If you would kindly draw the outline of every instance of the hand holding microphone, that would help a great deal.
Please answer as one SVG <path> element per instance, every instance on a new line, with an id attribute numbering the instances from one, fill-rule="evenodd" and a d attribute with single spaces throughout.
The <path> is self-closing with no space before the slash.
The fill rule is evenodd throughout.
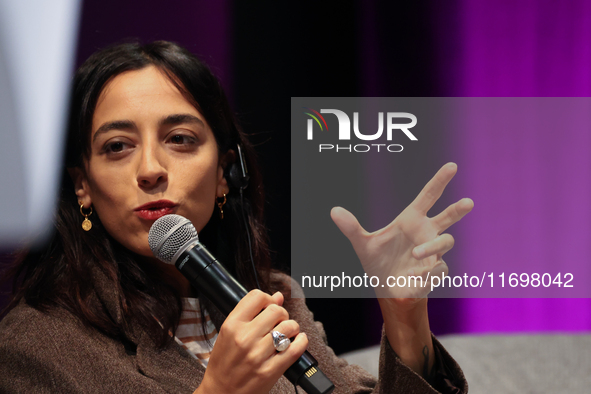
<path id="1" fill-rule="evenodd" d="M 306 351 L 307 339 L 304 334 L 299 334 L 299 326 L 294 320 L 288 320 L 287 311 L 281 307 L 284 299 L 280 292 L 271 296 L 256 289 L 248 293 L 198 241 L 197 232 L 189 220 L 179 215 L 166 215 L 156 221 L 150 230 L 149 237 L 150 248 L 156 257 L 167 264 L 174 264 L 181 273 L 224 314 L 228 317 L 221 329 L 209 362 L 206 374 L 198 392 L 213 388 L 217 393 L 222 388 L 232 392 L 265 392 L 271 389 L 282 373 L 293 383 L 299 385 L 309 394 L 330 394 L 335 387 L 318 368 L 316 360 Z M 295 341 L 280 353 L 276 350 L 281 338 L 274 340 L 272 331 L 277 331 L 289 338 L 295 336 Z"/>
<path id="2" fill-rule="evenodd" d="M 286 320 L 287 312 L 281 306 L 284 300 L 280 292 L 271 296 L 255 289 L 248 293 L 227 318 L 220 330 L 203 380 L 197 393 L 267 393 L 287 368 L 295 362 L 306 349 L 308 344 L 307 337 L 299 332 L 299 326 L 292 320 Z M 278 353 L 275 349 L 271 335 L 273 328 L 296 339 L 285 351 Z"/>

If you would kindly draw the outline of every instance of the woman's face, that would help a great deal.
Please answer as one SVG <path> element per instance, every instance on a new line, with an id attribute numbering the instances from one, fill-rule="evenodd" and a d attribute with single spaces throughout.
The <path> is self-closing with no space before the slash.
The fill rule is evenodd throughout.
<path id="1" fill-rule="evenodd" d="M 140 70 L 122 73 L 106 84 L 99 97 L 92 122 L 90 159 L 85 163 L 85 173 L 78 170 L 75 174 L 76 194 L 86 208 L 92 206 L 106 229 L 118 242 L 133 252 L 146 256 L 152 256 L 148 243 L 148 232 L 155 220 L 165 214 L 174 213 L 187 217 L 199 232 L 211 218 L 217 198 L 230 191 L 223 175 L 224 160 L 218 158 L 218 147 L 212 131 L 205 119 L 183 96 L 165 75 L 153 65 Z"/>

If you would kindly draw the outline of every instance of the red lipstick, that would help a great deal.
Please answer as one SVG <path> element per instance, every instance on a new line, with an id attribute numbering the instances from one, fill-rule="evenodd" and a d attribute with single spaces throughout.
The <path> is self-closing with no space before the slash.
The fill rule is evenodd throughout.
<path id="1" fill-rule="evenodd" d="M 165 215 L 173 213 L 174 209 L 178 205 L 168 200 L 157 200 L 159 201 L 150 202 L 142 205 L 134 209 L 134 212 L 142 219 L 151 220 L 155 220 Z"/>

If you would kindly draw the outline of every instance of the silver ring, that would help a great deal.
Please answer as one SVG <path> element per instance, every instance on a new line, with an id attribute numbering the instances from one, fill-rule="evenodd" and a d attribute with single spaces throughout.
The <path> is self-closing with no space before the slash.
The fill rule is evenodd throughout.
<path id="1" fill-rule="evenodd" d="M 288 338 L 283 334 L 278 331 L 275 330 L 271 332 L 271 333 L 273 340 L 273 344 L 275 348 L 278 352 L 281 352 L 285 350 L 289 347 L 291 342 L 289 338 Z"/>

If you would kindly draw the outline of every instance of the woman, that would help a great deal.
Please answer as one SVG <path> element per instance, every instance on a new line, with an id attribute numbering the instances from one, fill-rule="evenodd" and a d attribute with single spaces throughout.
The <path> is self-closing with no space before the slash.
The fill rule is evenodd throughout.
<path id="1" fill-rule="evenodd" d="M 322 329 L 315 323 L 302 298 L 291 298 L 292 283 L 288 276 L 272 271 L 262 219 L 263 192 L 251 145 L 236 124 L 220 86 L 209 70 L 186 50 L 166 41 L 146 45 L 124 44 L 93 54 L 75 75 L 67 151 L 55 236 L 43 250 L 29 252 L 16 262 L 12 274 L 15 278 L 11 310 L 0 324 L 0 391 L 69 392 L 171 392 L 226 393 L 294 392 L 294 388 L 281 374 L 308 348 L 324 373 L 336 384 L 335 393 L 366 392 L 437 392 L 425 379 L 444 392 L 465 392 L 466 384 L 457 365 L 432 338 L 429 329 L 425 298 L 380 298 L 385 325 L 379 382 L 363 371 L 336 358 L 324 342 Z M 340 208 L 333 210 L 333 219 L 351 241 L 367 271 L 394 274 L 425 273 L 446 268 L 440 256 L 452 247 L 453 239 L 440 233 L 472 209 L 471 200 L 462 200 L 431 220 L 425 216 L 457 169 L 454 164 L 445 165 L 420 195 L 391 225 L 373 234 L 366 233 L 351 214 Z M 148 246 L 148 232 L 154 220 L 170 212 L 184 216 L 193 222 L 204 245 L 251 291 L 225 320 L 206 299 L 194 300 L 200 295 L 175 268 L 155 260 Z M 294 339 L 286 350 L 277 352 L 271 336 L 273 329 Z M 250 173 L 250 180 L 236 175 L 240 149 Z M 409 292 L 396 297 L 424 295 Z"/>

